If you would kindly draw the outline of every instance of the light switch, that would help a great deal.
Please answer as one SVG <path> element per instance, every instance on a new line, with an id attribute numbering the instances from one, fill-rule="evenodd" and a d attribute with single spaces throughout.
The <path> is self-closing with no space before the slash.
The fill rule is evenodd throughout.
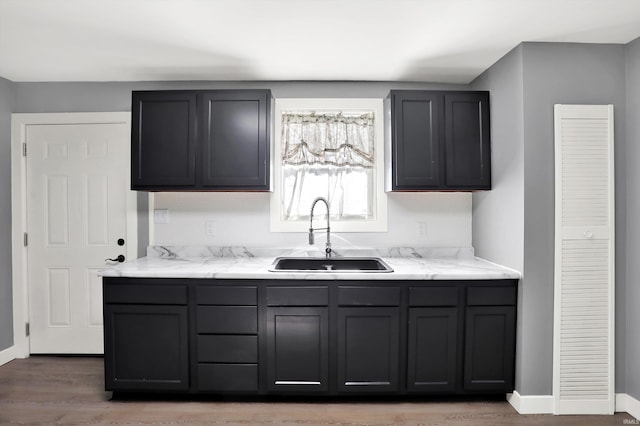
<path id="1" fill-rule="evenodd" d="M 169 213 L 168 209 L 155 209 L 154 212 L 154 223 L 157 224 L 168 224 L 169 222 Z"/>

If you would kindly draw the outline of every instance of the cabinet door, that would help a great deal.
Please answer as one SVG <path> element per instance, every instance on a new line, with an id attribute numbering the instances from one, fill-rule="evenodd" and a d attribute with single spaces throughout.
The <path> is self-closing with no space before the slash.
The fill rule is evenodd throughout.
<path id="1" fill-rule="evenodd" d="M 399 308 L 359 307 L 353 308 L 339 308 L 338 325 L 338 391 L 343 392 L 365 393 L 372 392 L 393 392 L 398 390 L 399 364 Z"/>
<path id="2" fill-rule="evenodd" d="M 131 185 L 133 189 L 176 188 L 176 189 L 193 187 L 196 183 L 195 170 L 197 122 L 196 115 L 196 94 L 192 92 L 132 92 L 132 110 Z"/>
<path id="3" fill-rule="evenodd" d="M 409 92 L 400 91 L 393 92 L 392 107 L 392 171 L 393 175 L 392 182 L 393 189 L 403 190 L 428 189 L 436 189 L 442 185 L 442 176 L 440 143 L 441 139 L 440 132 L 442 95 L 428 92 L 413 91 Z"/>
<path id="4" fill-rule="evenodd" d="M 106 304 L 104 313 L 105 319 L 104 327 L 105 339 L 105 389 L 110 390 L 189 390 L 188 346 L 188 319 L 186 306 L 143 305 L 114 305 Z"/>
<path id="5" fill-rule="evenodd" d="M 445 137 L 446 177 L 445 186 L 450 189 L 491 189 L 491 168 L 489 102 L 489 94 L 485 92 L 447 92 L 444 98 L 445 110 Z"/>
<path id="6" fill-rule="evenodd" d="M 269 190 L 269 132 L 270 110 L 270 94 L 268 90 L 245 91 L 232 91 L 222 91 L 204 92 L 201 96 L 200 113 L 202 120 L 202 184 L 203 188 Z"/>
<path id="7" fill-rule="evenodd" d="M 279 392 L 328 392 L 328 307 L 268 307 L 267 312 L 267 354 L 268 390 Z"/>
<path id="8" fill-rule="evenodd" d="M 458 328 L 457 323 L 458 311 L 456 307 L 431 307 L 429 308 L 411 308 L 409 312 L 408 361 L 408 371 L 407 388 L 409 392 L 442 393 L 456 391 L 457 348 Z"/>
<path id="9" fill-rule="evenodd" d="M 468 306 L 466 311 L 465 357 L 464 368 L 464 390 L 469 391 L 480 391 L 509 392 L 513 390 L 514 382 L 515 338 L 515 306 Z"/>

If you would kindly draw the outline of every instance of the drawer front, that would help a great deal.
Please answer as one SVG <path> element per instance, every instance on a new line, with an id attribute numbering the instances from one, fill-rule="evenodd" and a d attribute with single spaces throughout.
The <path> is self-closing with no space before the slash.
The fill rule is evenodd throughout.
<path id="1" fill-rule="evenodd" d="M 155 285 L 151 284 L 147 285 L 134 284 L 112 285 L 107 284 L 104 288 L 104 302 L 114 304 L 152 304 L 175 305 L 186 305 L 188 298 L 187 286 L 181 285 Z"/>
<path id="2" fill-rule="evenodd" d="M 400 288 L 396 287 L 361 287 L 341 286 L 338 290 L 338 298 L 340 306 L 399 306 L 400 300 Z"/>
<path id="3" fill-rule="evenodd" d="M 197 340 L 197 356 L 198 362 L 223 363 L 258 363 L 258 336 L 246 335 L 237 336 L 231 335 L 198 335 Z"/>
<path id="4" fill-rule="evenodd" d="M 257 286 L 198 286 L 196 289 L 196 303 L 206 305 L 257 305 Z"/>
<path id="5" fill-rule="evenodd" d="M 258 368 L 256 364 L 198 364 L 197 368 L 198 378 L 198 390 L 203 391 L 234 391 L 239 392 L 250 391 L 254 392 L 258 390 Z"/>
<path id="6" fill-rule="evenodd" d="M 197 306 L 197 333 L 224 334 L 257 334 L 257 308 L 250 306 Z"/>
<path id="7" fill-rule="evenodd" d="M 515 305 L 517 300 L 517 292 L 515 287 L 469 287 L 467 290 L 467 305 L 474 306 L 490 306 L 511 305 Z"/>
<path id="8" fill-rule="evenodd" d="M 409 306 L 458 306 L 458 288 L 454 286 L 455 287 L 409 287 Z"/>
<path id="9" fill-rule="evenodd" d="M 268 287 L 266 291 L 268 306 L 328 306 L 328 287 L 324 286 L 313 287 L 303 286 L 299 287 L 293 286 L 285 287 Z"/>

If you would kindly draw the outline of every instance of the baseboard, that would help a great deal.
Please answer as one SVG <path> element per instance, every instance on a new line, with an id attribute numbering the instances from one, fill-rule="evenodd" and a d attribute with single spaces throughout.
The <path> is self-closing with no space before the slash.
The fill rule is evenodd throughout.
<path id="1" fill-rule="evenodd" d="M 507 400 L 519 414 L 552 414 L 554 401 L 552 395 L 520 395 L 516 390 L 511 394 L 507 394 Z M 637 419 L 640 419 L 640 401 L 627 394 L 621 393 L 615 394 L 615 412 L 625 412 Z"/>
<path id="2" fill-rule="evenodd" d="M 553 395 L 520 395 L 516 390 L 511 394 L 507 394 L 507 400 L 516 410 L 520 414 L 551 414 L 553 411 Z"/>
<path id="3" fill-rule="evenodd" d="M 615 412 L 626 412 L 635 418 L 640 420 L 640 401 L 631 396 L 627 394 L 615 394 Z"/>
<path id="4" fill-rule="evenodd" d="M 15 346 L 11 346 L 1 351 L 0 352 L 0 366 L 1 366 L 15 359 L 16 358 L 15 353 Z"/>

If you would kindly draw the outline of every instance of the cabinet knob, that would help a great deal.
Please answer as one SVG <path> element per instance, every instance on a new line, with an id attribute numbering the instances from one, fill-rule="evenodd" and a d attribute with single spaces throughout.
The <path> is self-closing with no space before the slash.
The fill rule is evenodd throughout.
<path id="1" fill-rule="evenodd" d="M 585 231 L 584 233 L 584 237 L 587 239 L 592 239 L 594 235 L 593 234 L 591 231 Z"/>

